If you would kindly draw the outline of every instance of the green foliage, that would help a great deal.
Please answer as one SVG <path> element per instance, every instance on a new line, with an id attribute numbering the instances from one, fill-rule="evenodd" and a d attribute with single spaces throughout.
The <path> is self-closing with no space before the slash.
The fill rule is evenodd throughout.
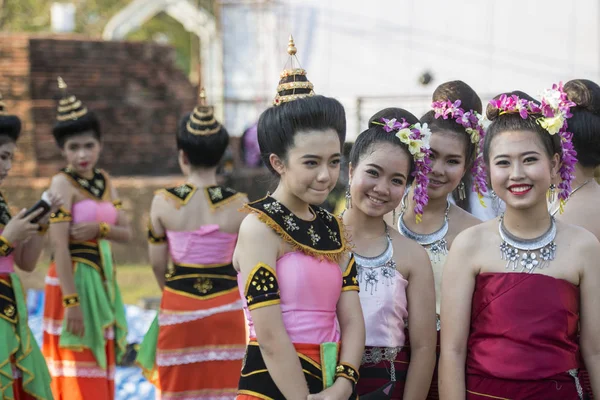
<path id="1" fill-rule="evenodd" d="M 0 0 L 0 30 L 7 32 L 49 32 L 51 27 L 50 14 L 51 4 L 58 0 Z M 75 26 L 75 32 L 84 34 L 96 37 L 100 36 L 105 25 L 112 16 L 132 0 L 73 0 L 72 2 L 76 7 Z"/>
<path id="2" fill-rule="evenodd" d="M 165 13 L 158 13 L 155 17 L 148 21 L 136 31 L 130 33 L 127 37 L 128 40 L 141 41 L 155 41 L 173 46 L 176 50 L 176 65 L 188 75 L 190 72 L 190 60 L 198 57 L 197 56 L 198 38 L 194 35 L 186 31 L 180 23 Z"/>
<path id="3" fill-rule="evenodd" d="M 190 60 L 198 61 L 198 38 L 186 31 L 180 23 L 164 13 L 160 13 L 139 28 L 127 36 L 127 40 L 146 41 L 155 41 L 173 46 L 176 50 L 176 63 L 186 74 L 190 74 Z M 51 28 L 50 11 L 52 2 L 58 2 L 62 0 L 0 0 L 0 31 L 7 32 L 49 32 Z M 75 32 L 96 38 L 100 37 L 105 26 L 112 16 L 133 0 L 70 0 L 76 6 L 75 25 Z M 206 9 L 213 14 L 214 0 L 190 0 L 195 4 Z"/>

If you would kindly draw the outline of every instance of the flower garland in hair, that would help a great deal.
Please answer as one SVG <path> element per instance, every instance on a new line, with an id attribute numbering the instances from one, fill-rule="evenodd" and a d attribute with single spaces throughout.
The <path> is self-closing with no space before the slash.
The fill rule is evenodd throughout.
<path id="1" fill-rule="evenodd" d="M 482 197 L 487 191 L 485 164 L 483 157 L 483 145 L 485 132 L 490 122 L 484 116 L 473 110 L 466 111 L 460 107 L 462 101 L 457 99 L 454 103 L 449 100 L 445 101 L 437 101 L 432 103 L 432 107 L 435 114 L 435 119 L 441 118 L 445 119 L 452 118 L 465 129 L 470 138 L 471 142 L 477 146 L 475 158 L 471 171 L 473 178 L 473 186 L 472 190 L 477 193 L 481 206 L 486 207 Z"/>
<path id="2" fill-rule="evenodd" d="M 415 165 L 415 169 L 411 175 L 415 178 L 413 198 L 415 202 L 414 210 L 416 217 L 416 223 L 421 223 L 424 208 L 428 203 L 428 196 L 427 189 L 429 182 L 428 175 L 431 171 L 430 148 L 429 144 L 431 133 L 427 125 L 418 123 L 411 125 L 403 118 L 399 121 L 396 119 L 390 119 L 382 118 L 380 122 L 372 122 L 378 125 L 382 125 L 384 130 L 389 133 L 394 132 L 396 137 L 403 143 L 407 145 L 409 151 L 413 157 Z"/>
<path id="3" fill-rule="evenodd" d="M 562 151 L 561 162 L 559 173 L 561 180 L 558 186 L 560 203 L 559 206 L 561 214 L 564 209 L 564 205 L 571 191 L 571 183 L 574 178 L 574 167 L 577 162 L 577 154 L 573 146 L 572 141 L 573 134 L 568 131 L 568 126 L 567 119 L 573 116 L 569 109 L 577 105 L 573 102 L 569 101 L 561 83 L 557 84 L 553 84 L 552 88 L 544 91 L 541 96 L 541 102 L 540 104 L 522 99 L 515 95 L 507 96 L 503 94 L 498 99 L 490 101 L 490 104 L 500 110 L 500 115 L 518 112 L 522 119 L 526 119 L 529 114 L 542 114 L 535 121 L 551 135 L 560 134 Z"/>

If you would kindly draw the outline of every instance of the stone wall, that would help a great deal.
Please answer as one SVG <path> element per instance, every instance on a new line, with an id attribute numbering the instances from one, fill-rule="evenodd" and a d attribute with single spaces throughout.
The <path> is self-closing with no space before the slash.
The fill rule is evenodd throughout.
<path id="1" fill-rule="evenodd" d="M 196 102 L 197 90 L 174 64 L 175 53 L 172 47 L 140 42 L 108 42 L 72 36 L 41 37 L 26 35 L 2 34 L 0 38 L 0 91 L 4 97 L 9 111 L 22 119 L 24 128 L 19 143 L 19 152 L 11 175 L 45 177 L 53 175 L 64 163 L 51 133 L 55 119 L 56 101 L 60 95 L 55 78 L 62 76 L 69 86 L 69 91 L 97 114 L 101 123 L 104 147 L 99 164 L 116 176 L 139 175 L 152 176 L 178 173 L 174 136 L 178 120 L 183 114 L 192 110 Z"/>

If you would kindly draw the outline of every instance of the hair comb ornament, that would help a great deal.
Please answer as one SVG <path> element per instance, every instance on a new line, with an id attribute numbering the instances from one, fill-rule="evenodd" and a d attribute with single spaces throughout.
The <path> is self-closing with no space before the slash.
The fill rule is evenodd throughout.
<path id="1" fill-rule="evenodd" d="M 217 133 L 221 130 L 221 125 L 214 117 L 214 108 L 207 105 L 205 89 L 201 88 L 200 90 L 198 104 L 190 115 L 186 127 L 188 132 L 193 135 L 209 135 Z"/>
<path id="2" fill-rule="evenodd" d="M 574 178 L 574 167 L 577 162 L 577 154 L 573 146 L 572 140 L 573 134 L 569 132 L 567 120 L 571 117 L 570 108 L 577 105 L 569 100 L 563 88 L 562 81 L 541 93 L 541 104 L 520 98 L 516 95 L 508 96 L 504 93 L 497 99 L 491 100 L 490 104 L 499 110 L 499 115 L 517 113 L 525 120 L 530 115 L 539 115 L 535 121 L 551 135 L 559 134 L 562 151 L 559 173 L 561 180 L 558 186 L 559 208 L 561 214 L 564 210 L 564 205 L 571 191 L 571 183 Z"/>
<path id="3" fill-rule="evenodd" d="M 314 96 L 313 84 L 308 80 L 305 70 L 301 68 L 300 64 L 296 56 L 297 50 L 292 36 L 290 34 L 287 50 L 290 57 L 283 70 L 280 75 L 280 79 L 273 105 L 278 106 L 284 103 L 302 98 Z"/>
<path id="4" fill-rule="evenodd" d="M 61 91 L 61 97 L 57 109 L 57 115 L 56 117 L 57 121 L 62 122 L 72 120 L 76 120 L 82 117 L 88 113 L 88 109 L 73 95 L 69 95 L 66 83 L 60 75 L 57 79 L 58 87 Z"/>
<path id="5" fill-rule="evenodd" d="M 473 185 L 472 189 L 477 195 L 480 203 L 484 208 L 486 206 L 483 200 L 484 195 L 487 191 L 485 164 L 483 156 L 483 147 L 485 132 L 490 123 L 484 116 L 473 110 L 466 111 L 460 107 L 461 99 L 454 102 L 448 101 L 437 101 L 432 103 L 432 108 L 435 113 L 435 119 L 441 118 L 445 120 L 451 118 L 463 127 L 469 136 L 470 140 L 476 147 L 475 159 L 471 171 L 473 178 Z"/>
<path id="6" fill-rule="evenodd" d="M 424 208 L 428 203 L 428 194 L 427 189 L 429 182 L 428 175 L 431 171 L 430 148 L 430 143 L 431 132 L 426 124 L 417 123 L 411 126 L 403 117 L 400 121 L 394 119 L 381 118 L 381 122 L 373 122 L 374 124 L 381 125 L 386 132 L 390 133 L 394 132 L 396 137 L 407 146 L 409 151 L 414 159 L 415 165 L 415 169 L 412 174 L 415 179 L 413 198 L 415 202 L 414 210 L 416 217 L 416 223 L 421 223 Z"/>

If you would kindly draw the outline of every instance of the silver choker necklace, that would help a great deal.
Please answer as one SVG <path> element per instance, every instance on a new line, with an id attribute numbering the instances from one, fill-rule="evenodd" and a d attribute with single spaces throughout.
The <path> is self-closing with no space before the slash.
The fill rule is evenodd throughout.
<path id="1" fill-rule="evenodd" d="M 440 261 L 440 255 L 447 255 L 448 251 L 446 236 L 449 229 L 449 222 L 448 215 L 450 207 L 450 202 L 447 202 L 447 206 L 445 212 L 443 225 L 440 229 L 432 233 L 426 234 L 421 234 L 414 232 L 407 227 L 403 221 L 404 213 L 406 208 L 405 201 L 409 191 L 407 190 L 401 201 L 401 211 L 398 220 L 398 231 L 404 236 L 419 243 L 421 246 L 429 248 L 431 263 Z"/>
<path id="2" fill-rule="evenodd" d="M 511 234 L 505 227 L 502 214 L 499 223 L 499 233 L 502 240 L 500 247 L 502 260 L 507 260 L 506 268 L 521 272 L 533 273 L 538 268 L 542 269 L 548 266 L 550 261 L 554 260 L 556 252 L 556 245 L 554 241 L 557 231 L 554 217 L 551 217 L 551 225 L 547 232 L 536 238 L 530 239 L 521 239 Z"/>

